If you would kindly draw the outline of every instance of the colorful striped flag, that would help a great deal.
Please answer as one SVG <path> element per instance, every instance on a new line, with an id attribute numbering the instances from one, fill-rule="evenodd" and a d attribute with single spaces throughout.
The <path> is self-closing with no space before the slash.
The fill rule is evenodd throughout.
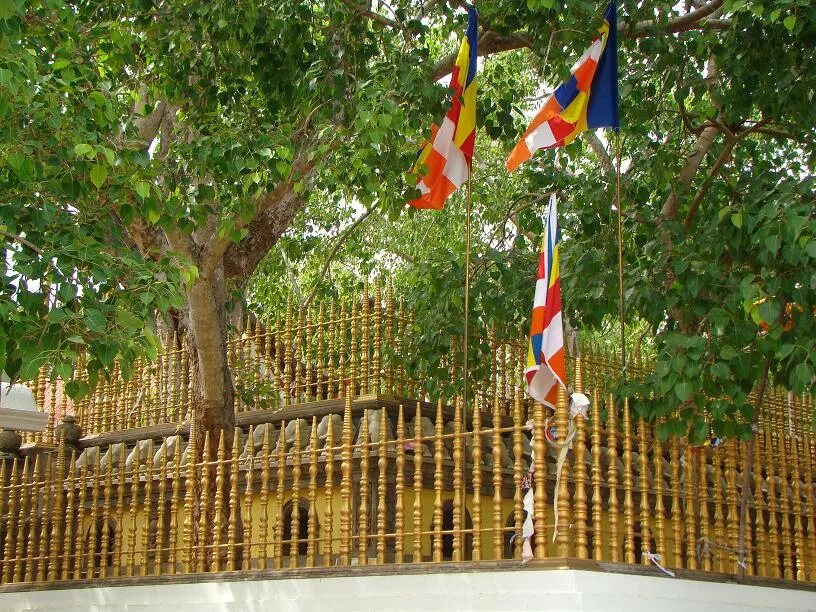
<path id="1" fill-rule="evenodd" d="M 534 118 L 524 135 L 510 154 L 506 163 L 507 169 L 511 172 L 528 159 L 539 149 L 554 148 L 567 145 L 575 139 L 579 133 L 589 129 L 605 127 L 619 128 L 617 60 L 617 39 L 616 0 L 612 0 L 607 7 L 603 24 L 593 42 L 573 68 L 570 79 L 557 89 Z"/>
<path id="2" fill-rule="evenodd" d="M 530 396 L 548 406 L 555 408 L 558 382 L 565 387 L 566 376 L 562 319 L 559 260 L 560 233 L 558 228 L 556 198 L 552 194 L 545 226 L 545 234 L 540 252 L 528 351 L 527 366 L 525 370 Z"/>
<path id="3" fill-rule="evenodd" d="M 418 154 L 412 171 L 418 175 L 417 186 L 422 195 L 408 203 L 415 208 L 442 209 L 445 201 L 467 179 L 471 166 L 475 138 L 476 114 L 477 16 L 476 9 L 472 7 L 467 10 L 469 17 L 466 37 L 462 41 L 452 74 L 450 86 L 454 91 L 451 107 L 444 119 L 441 127 L 432 124 L 430 140 L 424 142 Z"/>

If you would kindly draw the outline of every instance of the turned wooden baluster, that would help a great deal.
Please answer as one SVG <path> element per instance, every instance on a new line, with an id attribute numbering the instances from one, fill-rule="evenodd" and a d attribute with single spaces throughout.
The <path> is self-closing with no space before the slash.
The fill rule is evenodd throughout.
<path id="1" fill-rule="evenodd" d="M 315 557 L 317 546 L 317 510 L 316 506 L 317 500 L 318 451 L 317 420 L 313 415 L 311 424 L 309 466 L 308 472 L 309 476 L 308 501 L 309 505 L 307 523 L 307 544 L 306 567 L 314 567 L 315 563 Z"/>
<path id="2" fill-rule="evenodd" d="M 378 456 L 377 467 L 378 471 L 377 492 L 377 506 L 376 510 L 377 516 L 377 537 L 376 541 L 377 559 L 377 564 L 385 564 L 386 523 L 387 503 L 386 499 L 387 487 L 387 469 L 388 465 L 387 456 L 387 414 L 384 406 L 380 412 L 380 431 L 377 443 L 377 450 Z M 377 300 L 378 311 L 379 309 L 379 300 Z M 377 288 L 377 295 L 379 295 L 379 288 Z"/>
<path id="3" fill-rule="evenodd" d="M 364 411 L 361 421 L 360 432 L 360 470 L 359 493 L 358 522 L 358 565 L 367 565 L 368 559 L 369 509 L 369 481 L 370 455 L 369 436 L 368 411 Z"/>
<path id="4" fill-rule="evenodd" d="M 395 537 L 394 542 L 395 562 L 401 564 L 404 560 L 404 525 L 405 509 L 404 505 L 405 493 L 405 426 L 403 405 L 400 404 L 397 418 L 396 439 L 396 465 L 395 488 Z M 390 284 L 388 292 L 392 291 Z"/>
<path id="5" fill-rule="evenodd" d="M 421 404 L 417 401 L 414 419 L 414 438 L 413 445 L 414 459 L 413 482 L 413 562 L 417 563 L 422 561 L 422 551 L 421 547 L 422 533 L 422 501 L 423 477 L 422 473 L 424 449 L 424 441 L 421 420 Z"/>
<path id="6" fill-rule="evenodd" d="M 341 499 L 340 512 L 340 531 L 339 564 L 345 566 L 350 565 L 351 549 L 351 515 L 352 459 L 352 436 L 353 432 L 352 417 L 352 402 L 351 395 L 352 391 L 347 385 L 344 391 L 345 401 L 342 436 L 341 459 L 341 475 L 342 473 L 340 492 Z"/>

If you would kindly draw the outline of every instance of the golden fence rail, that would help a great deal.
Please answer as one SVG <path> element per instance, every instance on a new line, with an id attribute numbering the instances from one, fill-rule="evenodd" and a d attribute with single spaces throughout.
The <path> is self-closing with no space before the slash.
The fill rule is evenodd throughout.
<path id="1" fill-rule="evenodd" d="M 815 582 L 813 449 L 809 398 L 791 398 L 788 404 L 775 395 L 764 405 L 751 479 L 746 550 L 738 550 L 739 503 L 746 446 L 733 439 L 720 446 L 689 447 L 683 440 L 658 441 L 653 426 L 636 414 L 629 399 L 604 393 L 593 360 L 577 363 L 575 384 L 591 397 L 589 412 L 571 419 L 562 393 L 557 410 L 523 404 L 519 388 L 508 411 L 499 394 L 479 393 L 471 405 L 355 399 L 347 383 L 343 404 L 308 418 L 289 418 L 286 411 L 270 412 L 267 421 L 205 439 L 200 453 L 182 434 L 97 448 L 86 441 L 80 454 L 62 439 L 53 451 L 0 461 L 0 583 L 5 584 L 261 569 L 479 560 L 520 559 L 523 482 L 534 461 L 535 558 L 564 555 L 647 565 L 655 560 L 668 567 L 735 574 L 742 562 L 752 575 Z M 548 443 L 545 429 L 553 423 L 564 431 L 575 428 L 573 443 L 558 480 L 558 447 Z M 557 504 L 559 533 L 552 539 Z"/>

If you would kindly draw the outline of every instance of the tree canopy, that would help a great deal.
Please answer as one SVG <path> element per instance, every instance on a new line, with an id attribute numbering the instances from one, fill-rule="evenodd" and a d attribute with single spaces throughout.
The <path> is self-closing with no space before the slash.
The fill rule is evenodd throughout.
<path id="1" fill-rule="evenodd" d="M 148 324 L 157 314 L 187 334 L 202 429 L 229 428 L 233 392 L 224 349 L 229 308 L 246 301 L 255 309 L 271 311 L 282 303 L 281 284 L 296 284 L 300 300 L 354 290 L 365 277 L 388 274 L 416 307 L 426 333 L 425 373 L 432 376 L 434 359 L 462 331 L 464 238 L 463 194 L 456 194 L 440 214 L 404 208 L 414 182 L 407 173 L 418 145 L 447 107 L 446 79 L 465 20 L 461 2 L 325 0 L 166 2 L 142 0 L 118 3 L 0 0 L 0 233 L 5 241 L 6 268 L 1 315 L 4 368 L 13 376 L 31 377 L 45 361 L 66 379 L 80 347 L 90 348 L 89 371 L 103 372 L 118 358 L 156 349 Z M 526 1 L 480 5 L 479 133 L 474 166 L 474 329 L 490 326 L 517 338 L 526 327 L 542 213 L 550 191 L 561 193 L 564 301 L 572 327 L 589 334 L 618 316 L 615 192 L 616 143 L 620 145 L 625 291 L 628 320 L 655 333 L 656 371 L 635 390 L 648 399 L 636 405 L 646 416 L 664 416 L 680 406 L 682 419 L 665 424 L 663 433 L 704 432 L 703 407 L 721 435 L 745 434 L 749 391 L 766 365 L 777 383 L 798 391 L 813 389 L 816 363 L 816 215 L 814 211 L 815 75 L 816 9 L 806 0 L 623 3 L 619 10 L 621 117 L 620 140 L 610 133 L 586 133 L 565 149 L 545 151 L 511 177 L 503 170 L 503 158 L 544 96 L 563 80 L 595 31 L 604 7 L 596 2 Z"/>

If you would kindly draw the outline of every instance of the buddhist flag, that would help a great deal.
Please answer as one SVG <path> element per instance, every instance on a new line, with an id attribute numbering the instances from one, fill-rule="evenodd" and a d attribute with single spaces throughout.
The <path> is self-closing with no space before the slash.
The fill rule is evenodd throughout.
<path id="1" fill-rule="evenodd" d="M 617 41 L 616 0 L 612 0 L 607 7 L 603 22 L 594 41 L 573 68 L 570 79 L 557 89 L 534 118 L 524 135 L 508 157 L 506 164 L 509 171 L 513 171 L 540 149 L 560 147 L 571 143 L 581 131 L 605 127 L 619 128 L 617 61 Z"/>
<path id="2" fill-rule="evenodd" d="M 411 206 L 419 208 L 442 209 L 446 199 L 467 180 L 471 165 L 475 138 L 476 112 L 477 18 L 476 8 L 471 7 L 468 11 L 469 18 L 466 36 L 462 41 L 452 74 L 450 86 L 453 91 L 452 104 L 440 127 L 432 126 L 430 140 L 426 141 L 418 153 L 413 170 L 418 176 L 417 186 L 421 193 L 420 197 L 409 202 Z"/>
<path id="3" fill-rule="evenodd" d="M 553 193 L 550 202 L 545 227 L 545 233 L 540 254 L 534 300 L 527 361 L 525 372 L 530 396 L 548 406 L 555 408 L 558 382 L 565 387 L 566 379 L 561 303 L 559 260 L 560 233 L 558 228 L 556 200 Z"/>

